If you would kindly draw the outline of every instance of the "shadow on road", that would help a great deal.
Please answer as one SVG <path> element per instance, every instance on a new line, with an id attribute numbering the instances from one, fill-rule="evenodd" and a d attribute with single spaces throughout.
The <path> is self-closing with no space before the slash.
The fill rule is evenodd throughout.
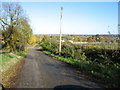
<path id="1" fill-rule="evenodd" d="M 88 88 L 86 88 L 82 86 L 76 85 L 61 85 L 54 87 L 54 90 L 91 90 Z"/>
<path id="2" fill-rule="evenodd" d="M 34 49 L 37 51 L 43 51 L 43 49 Z"/>

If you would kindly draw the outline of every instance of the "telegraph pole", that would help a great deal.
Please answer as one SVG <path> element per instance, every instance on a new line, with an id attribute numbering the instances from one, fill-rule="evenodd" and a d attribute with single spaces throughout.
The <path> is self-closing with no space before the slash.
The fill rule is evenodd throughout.
<path id="1" fill-rule="evenodd" d="M 62 31 L 61 33 L 62 29 L 61 27 L 62 25 L 62 13 L 63 7 L 61 7 L 60 16 L 60 36 L 59 49 L 59 55 L 61 52 L 61 43 Z"/>

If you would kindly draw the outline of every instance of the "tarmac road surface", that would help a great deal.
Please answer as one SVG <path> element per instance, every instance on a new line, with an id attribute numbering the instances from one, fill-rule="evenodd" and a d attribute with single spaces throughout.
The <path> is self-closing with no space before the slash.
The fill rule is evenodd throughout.
<path id="1" fill-rule="evenodd" d="M 84 89 L 85 88 L 90 88 L 92 89 L 97 88 L 101 88 L 97 84 L 89 80 L 85 79 L 85 77 L 81 74 L 76 72 L 78 72 L 78 71 L 70 66 L 62 62 L 55 60 L 52 58 L 46 55 L 38 49 L 37 45 L 35 48 L 31 49 L 29 53 L 28 54 L 25 59 L 25 63 L 20 75 L 17 81 L 16 82 L 15 88 L 55 88 L 53 89 L 62 88 L 80 88 Z"/>

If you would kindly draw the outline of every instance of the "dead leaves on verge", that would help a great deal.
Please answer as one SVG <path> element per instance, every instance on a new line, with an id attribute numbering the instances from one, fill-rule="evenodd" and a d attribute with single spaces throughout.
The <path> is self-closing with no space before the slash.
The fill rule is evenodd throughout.
<path id="1" fill-rule="evenodd" d="M 2 82 L 5 88 L 9 88 L 15 85 L 15 82 L 18 77 L 18 75 L 19 75 L 22 68 L 25 60 L 23 59 L 17 62 L 17 63 L 13 65 L 6 71 L 2 73 Z"/>

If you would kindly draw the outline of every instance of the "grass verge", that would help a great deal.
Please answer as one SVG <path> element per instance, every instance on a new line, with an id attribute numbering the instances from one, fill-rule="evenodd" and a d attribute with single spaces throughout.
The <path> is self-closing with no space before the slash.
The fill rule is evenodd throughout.
<path id="1" fill-rule="evenodd" d="M 15 82 L 18 77 L 18 75 L 19 75 L 22 68 L 24 64 L 24 58 L 23 60 L 19 60 L 16 64 L 14 64 L 10 67 L 4 72 L 2 74 L 2 79 L 3 77 L 2 83 L 5 88 L 10 88 L 15 85 Z"/>
<path id="2" fill-rule="evenodd" d="M 111 88 L 115 87 L 113 88 L 119 88 L 120 86 L 119 87 L 120 82 L 119 80 L 120 66 L 117 66 L 115 65 L 107 67 L 106 65 L 106 67 L 102 65 L 93 64 L 90 62 L 79 60 L 74 59 L 70 58 L 64 58 L 63 56 L 57 55 L 54 54 L 48 51 L 43 51 L 44 53 L 53 57 L 56 58 L 56 59 L 71 65 L 75 67 L 81 71 L 81 72 L 85 73 L 85 74 L 90 76 L 91 78 L 100 83 L 105 87 L 111 87 L 109 88 L 113 87 Z"/>
<path id="3" fill-rule="evenodd" d="M 25 55 L 26 55 L 28 51 L 23 51 L 21 52 L 15 52 L 11 53 L 7 52 L 3 52 L 0 56 L 2 59 L 1 58 L 2 62 L 1 60 L 0 64 L 2 67 L 2 72 L 3 72 L 7 71 L 10 67 L 18 62 L 23 59 Z"/>
<path id="4" fill-rule="evenodd" d="M 5 88 L 9 88 L 13 86 L 14 85 L 17 78 L 24 64 L 24 58 L 30 49 L 31 47 L 32 49 L 31 45 L 30 47 L 26 47 L 28 48 L 24 51 L 18 52 L 2 52 L 2 54 L 0 54 L 0 65 L 2 68 L 1 67 L 2 79 L 2 83 Z"/>

